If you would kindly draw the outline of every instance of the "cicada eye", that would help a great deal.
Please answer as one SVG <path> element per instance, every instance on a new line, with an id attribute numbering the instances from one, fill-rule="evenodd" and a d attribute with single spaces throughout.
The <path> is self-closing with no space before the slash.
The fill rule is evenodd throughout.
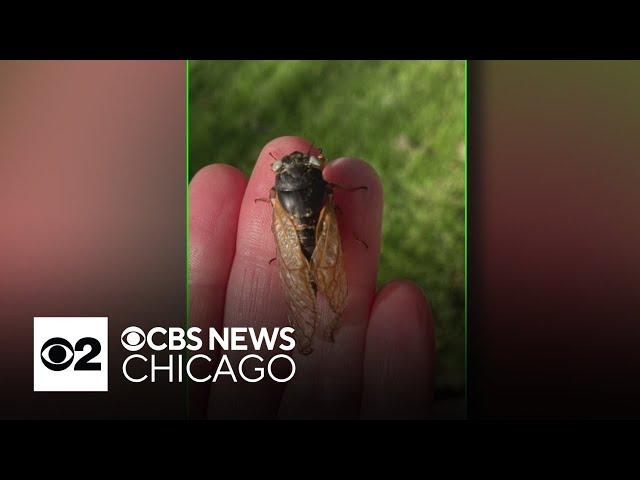
<path id="1" fill-rule="evenodd" d="M 272 171 L 276 172 L 279 171 L 282 166 L 282 162 L 278 160 L 271 165 Z"/>
<path id="2" fill-rule="evenodd" d="M 323 164 L 321 160 L 317 157 L 313 156 L 310 156 L 309 160 L 309 164 L 317 168 L 321 168 Z"/>
<path id="3" fill-rule="evenodd" d="M 41 350 L 41 358 L 45 366 L 51 370 L 58 371 L 66 369 L 72 362 L 74 357 L 73 346 L 63 338 L 56 337 L 45 342 Z"/>

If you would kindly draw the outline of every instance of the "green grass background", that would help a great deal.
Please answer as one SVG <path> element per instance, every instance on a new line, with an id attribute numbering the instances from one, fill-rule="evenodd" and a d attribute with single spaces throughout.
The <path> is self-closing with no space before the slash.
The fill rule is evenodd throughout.
<path id="1" fill-rule="evenodd" d="M 429 297 L 436 320 L 436 339 L 438 352 L 437 392 L 464 396 L 465 354 L 464 282 L 464 259 L 465 63 L 460 61 L 190 61 L 190 178 L 203 166 L 216 162 L 233 164 L 249 174 L 260 150 L 269 140 L 282 135 L 300 135 L 322 147 L 327 157 L 353 156 L 365 159 L 378 170 L 384 186 L 383 244 L 378 282 L 382 284 L 396 278 L 408 278 L 420 284 Z"/>

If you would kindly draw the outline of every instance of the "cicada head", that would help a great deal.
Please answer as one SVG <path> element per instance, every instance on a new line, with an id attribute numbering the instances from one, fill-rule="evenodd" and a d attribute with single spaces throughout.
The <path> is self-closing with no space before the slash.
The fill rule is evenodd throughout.
<path id="1" fill-rule="evenodd" d="M 311 168 L 323 170 L 327 162 L 323 154 L 310 155 L 297 151 L 278 159 L 277 159 L 271 164 L 271 168 L 274 173 L 279 174 L 285 172 L 290 172 L 295 175 L 295 171 L 302 172 Z"/>
<path id="2" fill-rule="evenodd" d="M 320 192 L 324 192 L 325 183 L 322 176 L 322 172 L 326 164 L 325 157 L 321 154 L 315 155 L 311 155 L 296 151 L 292 153 L 275 160 L 271 165 L 272 170 L 276 176 L 276 190 L 285 191 L 299 190 L 306 188 L 315 188 Z"/>

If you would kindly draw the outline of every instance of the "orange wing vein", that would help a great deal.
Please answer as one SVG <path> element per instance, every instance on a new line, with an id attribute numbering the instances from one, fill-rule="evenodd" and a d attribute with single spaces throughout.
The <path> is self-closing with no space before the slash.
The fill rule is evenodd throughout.
<path id="1" fill-rule="evenodd" d="M 341 242 L 334 204 L 330 200 L 321 212 L 316 229 L 316 246 L 311 259 L 311 271 L 318 287 L 325 297 L 335 316 L 323 327 L 323 333 L 326 339 L 333 341 L 335 332 L 338 326 L 346 305 L 347 293 L 347 284 Z"/>

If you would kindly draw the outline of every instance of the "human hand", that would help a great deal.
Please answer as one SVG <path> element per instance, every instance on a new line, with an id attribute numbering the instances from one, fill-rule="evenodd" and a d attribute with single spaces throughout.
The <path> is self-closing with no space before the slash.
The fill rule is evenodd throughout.
<path id="1" fill-rule="evenodd" d="M 311 355 L 293 354 L 297 369 L 295 376 L 286 384 L 269 381 L 250 383 L 224 381 L 194 385 L 191 390 L 193 415 L 221 418 L 424 418 L 428 416 L 433 393 L 435 343 L 432 315 L 427 301 L 419 287 L 408 281 L 393 281 L 376 292 L 376 278 L 381 245 L 382 187 L 375 170 L 363 160 L 340 158 L 328 164 L 323 173 L 326 181 L 347 186 L 367 185 L 367 191 L 351 192 L 336 190 L 334 198 L 342 213 L 338 214 L 349 291 L 347 305 L 333 344 L 316 337 Z M 298 137 L 279 137 L 263 147 L 248 183 L 241 171 L 228 165 L 214 164 L 203 168 L 193 179 L 189 187 L 190 276 L 190 324 L 204 329 L 240 326 L 273 328 L 287 326 L 287 309 L 279 278 L 277 262 L 269 263 L 277 251 L 271 230 L 272 206 L 253 200 L 267 196 L 275 181 L 270 153 L 278 157 L 297 151 L 308 152 L 311 143 Z M 319 315 L 331 315 L 330 311 L 320 308 Z M 356 238 L 366 240 L 367 249 Z M 235 352 L 229 352 L 232 364 Z"/>

